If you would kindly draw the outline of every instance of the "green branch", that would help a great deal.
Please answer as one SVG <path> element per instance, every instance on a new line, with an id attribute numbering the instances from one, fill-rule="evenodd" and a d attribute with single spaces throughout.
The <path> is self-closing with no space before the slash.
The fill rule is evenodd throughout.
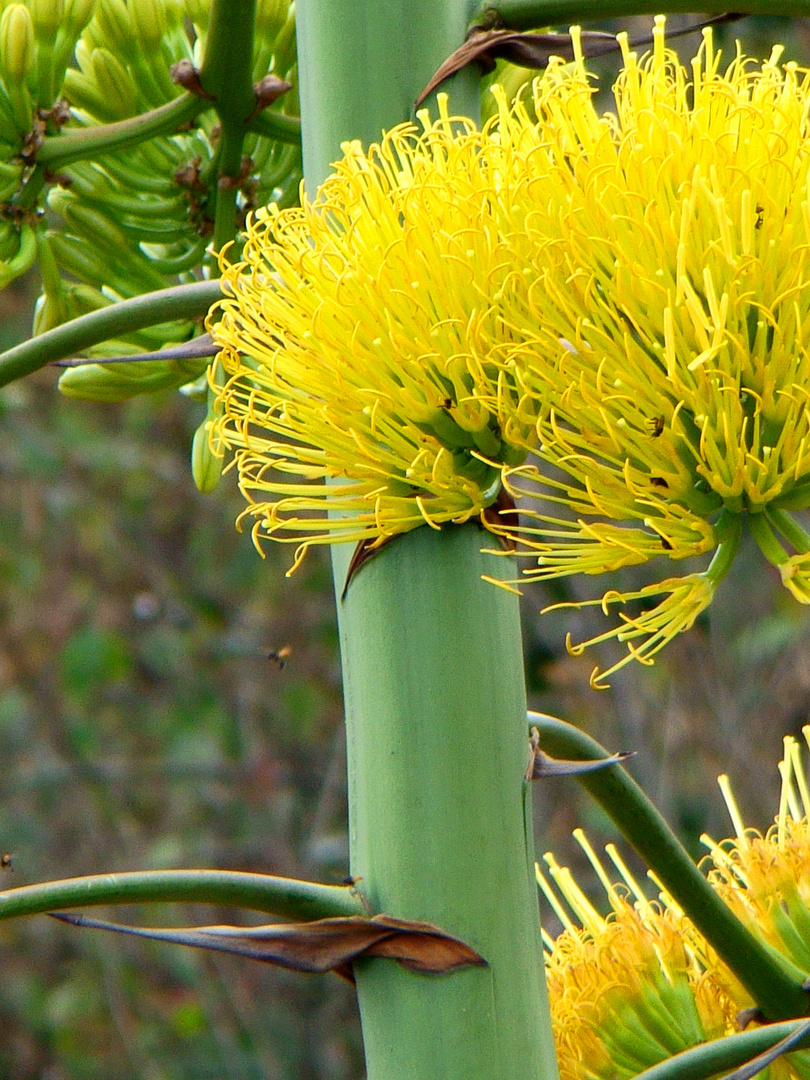
<path id="1" fill-rule="evenodd" d="M 301 122 L 299 118 L 287 115 L 271 109 L 266 109 L 254 117 L 246 126 L 247 130 L 263 137 L 291 145 L 301 145 Z"/>
<path id="2" fill-rule="evenodd" d="M 37 163 L 52 170 L 82 159 L 93 158 L 105 153 L 117 151 L 158 136 L 173 134 L 180 126 L 193 120 L 201 112 L 211 107 L 211 102 L 190 93 L 184 93 L 171 102 L 135 117 L 111 124 L 91 126 L 80 130 L 72 130 L 60 135 L 47 138 L 37 152 L 36 159 Z"/>
<path id="3" fill-rule="evenodd" d="M 247 121 L 256 107 L 256 97 L 251 79 L 256 0 L 213 0 L 205 55 L 200 71 L 200 81 L 206 92 L 213 98 L 221 129 L 217 163 L 218 181 L 214 230 L 214 248 L 219 251 L 237 235 L 236 202 L 241 173 L 242 153 Z"/>
<path id="4" fill-rule="evenodd" d="M 775 1024 L 735 1034 L 693 1047 L 646 1070 L 636 1076 L 633 1080 L 705 1080 L 717 1074 L 737 1068 L 749 1062 L 756 1056 L 767 1051 L 805 1025 L 807 1021 L 794 1021 Z M 810 1046 L 810 1034 L 808 1034 L 792 1048 L 798 1050 Z"/>
<path id="5" fill-rule="evenodd" d="M 623 768 L 611 768 L 576 776 L 577 780 L 602 807 L 623 835 L 722 959 L 741 981 L 765 1016 L 772 1021 L 807 1015 L 810 1010 L 810 998 L 802 988 L 803 974 L 786 959 L 765 946 L 751 934 L 712 888 L 659 812 L 641 789 Z M 539 729 L 541 749 L 553 756 L 583 761 L 610 756 L 600 744 L 570 724 L 543 714 L 529 712 L 530 725 Z"/>
<path id="6" fill-rule="evenodd" d="M 211 280 L 176 286 L 145 294 L 115 303 L 67 322 L 39 336 L 28 340 L 0 354 L 0 387 L 37 370 L 48 363 L 68 357 L 106 340 L 165 322 L 202 316 L 222 294 L 219 281 Z"/>
<path id="7" fill-rule="evenodd" d="M 728 0 L 700 0 L 699 4 L 692 0 L 597 0 L 535 0 L 501 0 L 495 3 L 484 2 L 478 9 L 472 21 L 474 26 L 496 14 L 504 26 L 517 30 L 527 30 L 559 24 L 568 25 L 607 19 L 666 13 L 682 13 L 723 14 L 729 10 Z M 733 11 L 745 14 L 774 15 L 773 0 L 747 0 L 743 3 L 733 5 Z M 810 0 L 782 0 L 778 12 L 779 16 L 810 17 Z"/>
<path id="8" fill-rule="evenodd" d="M 189 902 L 231 906 L 259 911 L 277 916 L 303 920 L 367 914 L 356 891 L 346 886 L 331 886 L 261 874 L 210 870 L 159 870 L 99 875 L 60 880 L 20 887 L 0 892 L 0 920 L 70 908 L 109 904 L 156 902 Z"/>

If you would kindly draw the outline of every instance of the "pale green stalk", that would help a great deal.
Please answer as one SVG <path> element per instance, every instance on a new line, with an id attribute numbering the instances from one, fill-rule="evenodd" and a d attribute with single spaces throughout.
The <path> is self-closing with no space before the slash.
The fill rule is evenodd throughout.
<path id="1" fill-rule="evenodd" d="M 345 886 L 331 886 L 268 875 L 231 871 L 185 869 L 114 873 L 51 881 L 0 891 L 0 921 L 14 917 L 87 906 L 152 902 L 203 903 L 243 908 L 299 920 L 361 915 L 366 913 L 355 890 Z"/>
<path id="2" fill-rule="evenodd" d="M 76 318 L 38 336 L 27 340 L 0 355 L 0 387 L 37 370 L 47 363 L 74 355 L 103 341 L 166 322 L 203 316 L 214 302 L 221 298 L 221 288 L 217 280 L 180 285 L 124 300 Z"/>
<path id="3" fill-rule="evenodd" d="M 478 949 L 489 965 L 435 978 L 422 977 L 381 960 L 367 960 L 356 967 L 368 1080 L 553 1080 L 556 1068 L 545 990 L 533 863 L 534 855 L 525 772 L 528 760 L 518 598 L 480 579 L 482 574 L 515 576 L 509 561 L 480 552 L 494 541 L 475 524 L 435 531 L 426 526 L 391 542 L 362 567 L 343 592 L 350 549 L 336 548 L 333 562 L 338 602 L 348 741 L 351 869 L 373 909 L 400 917 L 431 921 Z M 413 101 L 440 62 L 462 41 L 471 8 L 462 0 L 303 0 L 297 12 L 305 180 L 311 193 L 328 172 L 343 140 L 357 137 L 367 143 L 409 116 Z M 476 70 L 448 84 L 451 111 L 476 116 L 479 98 Z"/>
<path id="4" fill-rule="evenodd" d="M 579 24 L 599 20 L 668 13 L 693 13 L 697 10 L 694 0 L 628 0 L 528 0 L 501 0 L 491 3 L 485 1 L 474 6 L 471 22 L 497 21 L 513 29 L 527 30 L 555 25 Z M 723 0 L 701 0 L 699 9 L 701 14 L 718 15 L 732 10 L 744 14 L 772 15 L 776 13 L 772 0 L 750 0 L 730 6 Z M 779 0 L 778 15 L 784 17 L 810 17 L 810 0 Z"/>

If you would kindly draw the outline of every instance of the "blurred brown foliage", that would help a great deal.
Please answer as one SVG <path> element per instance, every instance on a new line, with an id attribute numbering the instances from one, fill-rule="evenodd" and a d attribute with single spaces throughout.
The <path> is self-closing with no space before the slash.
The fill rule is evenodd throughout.
<path id="1" fill-rule="evenodd" d="M 12 868 L 0 869 L 3 887 L 106 870 L 191 866 L 256 870 L 337 882 L 347 873 L 344 755 L 337 635 L 328 558 L 315 552 L 289 581 L 290 549 L 270 545 L 265 562 L 232 524 L 243 503 L 228 476 L 213 496 L 201 497 L 191 485 L 187 454 L 200 407 L 175 394 L 105 408 L 63 400 L 55 390 L 56 372 L 47 370 L 0 393 L 0 852 L 13 854 Z M 298 976 L 245 961 L 75 931 L 39 917 L 0 926 L 0 1080 L 127 1080 L 131 1078 L 348 1080 L 362 1074 L 354 994 L 334 977 Z M 528 592 L 523 606 L 530 705 L 581 725 L 609 748 L 637 750 L 631 769 L 698 856 L 704 829 L 719 837 L 731 831 L 714 777 L 729 772 L 747 823 L 765 829 L 776 811 L 782 735 L 798 733 L 810 714 L 810 621 L 755 550 L 746 548 L 705 619 L 670 647 L 653 668 L 627 667 L 600 695 L 588 689 L 588 674 L 599 656 L 568 657 L 563 646 L 566 629 L 581 639 L 599 628 L 600 613 L 538 615 L 548 602 L 601 595 L 605 581 L 574 581 Z M 538 853 L 551 848 L 596 898 L 599 890 L 569 832 L 582 824 L 598 849 L 616 833 L 569 778 L 536 784 Z M 792 31 L 795 56 L 807 51 L 806 24 L 753 19 L 724 32 L 726 50 L 737 35 L 758 55 Z M 99 916 L 167 925 L 239 921 L 239 913 L 162 905 L 147 911 L 101 911 Z M 24 284 L 0 294 L 0 348 L 27 334 L 32 289 Z"/>

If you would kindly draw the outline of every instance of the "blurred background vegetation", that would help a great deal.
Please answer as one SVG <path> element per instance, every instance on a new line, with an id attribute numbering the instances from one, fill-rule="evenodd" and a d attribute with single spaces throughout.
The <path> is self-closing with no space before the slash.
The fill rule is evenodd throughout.
<path id="1" fill-rule="evenodd" d="M 264 562 L 232 524 L 243 503 L 228 477 L 211 497 L 199 495 L 191 483 L 187 455 L 201 407 L 178 395 L 155 395 L 117 407 L 68 402 L 55 391 L 57 372 L 51 368 L 0 393 L 0 853 L 13 856 L 0 878 L 2 887 L 102 871 L 188 866 L 246 869 L 339 882 L 347 873 L 344 743 L 336 623 L 328 557 L 315 552 L 289 581 L 290 548 L 269 547 Z M 0 926 L 0 1080 L 127 1080 L 131 1078 L 348 1080 L 363 1075 L 356 1012 L 352 990 L 335 978 L 298 976 L 237 959 L 70 930 L 41 917 Z M 810 617 L 790 597 L 757 552 L 745 549 L 704 620 L 668 648 L 654 668 L 626 667 L 605 693 L 588 689 L 589 670 L 615 653 L 571 658 L 564 650 L 566 629 L 577 639 L 598 631 L 599 612 L 539 614 L 548 602 L 601 595 L 605 583 L 574 580 L 528 591 L 524 603 L 529 704 L 579 724 L 609 748 L 637 750 L 630 768 L 698 856 L 703 830 L 719 838 L 731 831 L 715 778 L 728 771 L 747 823 L 765 830 L 776 813 L 781 742 L 810 719 Z M 536 784 L 538 855 L 551 848 L 593 897 L 599 890 L 569 833 L 581 824 L 598 850 L 616 835 L 603 816 L 568 780 Z M 787 41 L 789 58 L 810 56 L 810 29 L 806 23 L 752 18 L 719 33 L 728 57 L 738 36 L 752 55 L 767 54 L 773 41 Z M 0 348 L 26 337 L 38 284 L 32 275 L 0 294 Z M 233 911 L 165 905 L 114 913 L 118 919 L 170 925 L 235 921 Z M 635 20 L 630 33 L 647 31 L 650 20 Z M 601 64 L 607 85 L 616 65 Z"/>

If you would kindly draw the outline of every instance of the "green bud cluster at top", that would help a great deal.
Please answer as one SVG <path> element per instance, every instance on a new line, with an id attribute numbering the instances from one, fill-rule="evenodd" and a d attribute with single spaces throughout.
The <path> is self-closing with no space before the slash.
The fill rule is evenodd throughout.
<path id="1" fill-rule="evenodd" d="M 0 1 L 0 288 L 38 260 L 44 285 L 33 322 L 35 334 L 118 300 L 188 281 L 217 270 L 210 248 L 217 199 L 220 144 L 216 111 L 208 107 L 182 129 L 104 153 L 70 154 L 68 165 L 42 151 L 49 142 L 78 131 L 125 121 L 166 105 L 186 92 L 171 80 L 171 67 L 184 59 L 199 68 L 205 50 L 210 5 L 208 0 L 30 0 L 11 4 Z M 68 395 L 108 401 L 186 384 L 204 374 L 206 359 L 73 367 L 63 377 L 59 387 Z M 246 135 L 237 198 L 237 225 L 251 208 L 274 201 L 282 205 L 296 204 L 301 176 L 300 146 L 257 134 Z M 252 66 L 254 83 L 271 73 L 294 86 L 271 107 L 274 112 L 296 117 L 294 16 L 289 0 L 258 0 Z M 196 331 L 192 322 L 176 322 L 140 331 L 98 347 L 90 353 L 99 357 L 152 350 L 187 339 Z M 47 166 L 36 163 L 40 152 Z"/>

